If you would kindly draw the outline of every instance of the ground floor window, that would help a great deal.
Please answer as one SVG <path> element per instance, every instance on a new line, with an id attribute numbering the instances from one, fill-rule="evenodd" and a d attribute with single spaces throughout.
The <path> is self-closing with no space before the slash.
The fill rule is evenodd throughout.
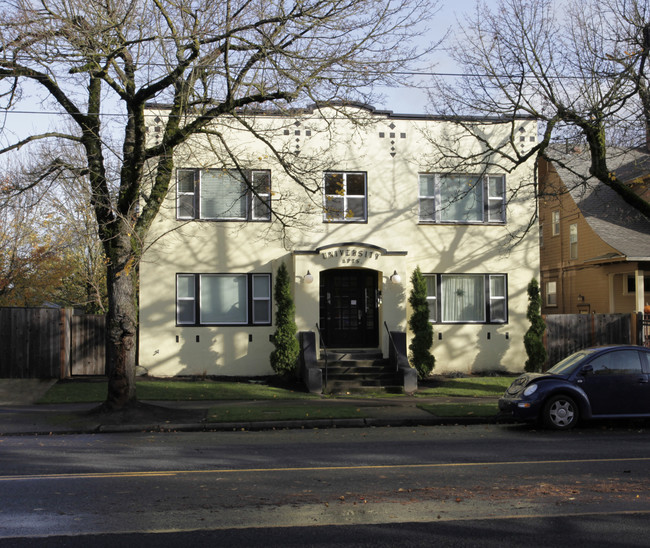
<path id="1" fill-rule="evenodd" d="M 427 285 L 427 298 L 429 306 L 429 318 L 432 323 L 507 323 L 507 277 L 503 274 L 425 274 Z"/>
<path id="2" fill-rule="evenodd" d="M 545 298 L 546 306 L 553 306 L 553 307 L 557 306 L 557 281 L 548 281 L 545 285 Z"/>
<path id="3" fill-rule="evenodd" d="M 176 274 L 176 317 L 178 325 L 271 325 L 271 274 Z"/>

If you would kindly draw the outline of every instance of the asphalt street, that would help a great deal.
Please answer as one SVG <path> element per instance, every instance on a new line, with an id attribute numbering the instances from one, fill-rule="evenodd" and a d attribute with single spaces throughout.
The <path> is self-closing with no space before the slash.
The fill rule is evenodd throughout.
<path id="1" fill-rule="evenodd" d="M 566 531 L 569 536 L 580 535 L 586 522 L 594 535 L 601 527 L 593 516 L 617 516 L 630 520 L 629 537 L 622 537 L 620 527 L 598 532 L 597 538 L 610 540 L 612 546 L 624 538 L 634 543 L 639 528 L 635 516 L 650 514 L 650 459 L 648 430 L 633 424 L 595 426 L 564 433 L 536 431 L 526 427 L 497 425 L 294 430 L 257 432 L 145 433 L 50 436 L 13 436 L 0 439 L 0 501 L 0 537 L 6 544 L 22 538 L 78 539 L 78 535 L 132 535 L 134 539 L 146 533 L 172 543 L 178 535 L 199 536 L 199 532 L 235 538 L 269 529 L 269 540 L 283 527 L 291 531 L 287 538 L 301 538 L 305 527 L 336 537 L 343 526 L 361 525 L 389 535 L 407 524 L 418 523 L 422 535 L 433 534 L 430 526 L 470 520 L 497 532 L 494 520 L 563 519 L 574 515 L 576 526 Z"/>

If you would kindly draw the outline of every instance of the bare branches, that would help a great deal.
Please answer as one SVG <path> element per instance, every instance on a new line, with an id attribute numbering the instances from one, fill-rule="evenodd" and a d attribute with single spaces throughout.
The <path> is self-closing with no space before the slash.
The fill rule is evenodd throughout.
<path id="1" fill-rule="evenodd" d="M 591 165 L 584 177 L 594 176 L 621 195 L 629 204 L 650 217 L 650 205 L 629 192 L 608 166 L 609 147 L 611 143 L 635 147 L 645 143 L 648 132 L 647 60 L 650 49 L 649 4 L 644 0 L 575 1 L 560 13 L 554 0 L 531 2 L 523 0 L 501 0 L 493 10 L 480 4 L 463 26 L 461 38 L 450 47 L 450 53 L 467 75 L 452 82 L 439 82 L 431 93 L 434 108 L 447 115 L 476 114 L 514 123 L 518 118 L 528 116 L 539 122 L 541 140 L 523 154 L 518 151 L 516 134 L 511 132 L 510 146 L 493 147 L 475 131 L 471 133 L 488 154 L 496 155 L 513 166 L 520 165 L 535 153 L 553 157 L 553 145 L 568 139 L 584 142 L 591 152 Z"/>

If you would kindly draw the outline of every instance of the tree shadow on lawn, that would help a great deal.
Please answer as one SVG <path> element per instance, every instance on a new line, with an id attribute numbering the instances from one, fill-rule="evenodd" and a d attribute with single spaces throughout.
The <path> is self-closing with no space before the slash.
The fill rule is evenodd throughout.
<path id="1" fill-rule="evenodd" d="M 186 408 L 170 407 L 137 401 L 122 409 L 116 410 L 110 410 L 103 404 L 84 412 L 84 416 L 93 418 L 105 425 L 116 425 L 162 423 L 188 424 L 205 422 L 206 408 Z"/>

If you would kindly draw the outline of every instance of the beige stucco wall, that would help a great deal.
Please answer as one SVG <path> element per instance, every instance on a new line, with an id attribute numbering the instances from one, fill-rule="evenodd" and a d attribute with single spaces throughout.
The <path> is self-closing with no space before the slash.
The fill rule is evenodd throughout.
<path id="1" fill-rule="evenodd" d="M 508 275 L 509 322 L 501 325 L 475 324 L 434 324 L 436 372 L 496 370 L 521 371 L 526 360 L 522 337 L 529 326 L 525 317 L 527 303 L 526 286 L 532 277 L 540 278 L 536 230 L 524 232 L 535 206 L 530 183 L 508 204 L 506 225 L 440 225 L 418 224 L 418 172 L 432 171 L 429 156 L 433 148 L 424 135 L 440 136 L 446 123 L 432 120 L 392 118 L 362 110 L 369 119 L 365 125 L 353 125 L 328 109 L 322 118 L 314 116 L 282 118 L 262 117 L 253 123 L 280 149 L 299 161 L 305 186 L 321 181 L 323 170 L 366 171 L 368 220 L 364 223 L 326 223 L 321 213 L 322 193 L 305 191 L 284 173 L 268 149 L 245 131 L 223 129 L 229 147 L 249 168 L 271 169 L 274 208 L 291 216 L 291 224 L 283 229 L 279 223 L 175 221 L 175 192 L 173 188 L 150 236 L 149 248 L 141 265 L 140 328 L 140 363 L 151 375 L 271 375 L 268 357 L 273 348 L 269 340 L 274 326 L 235 326 L 189 327 L 175 325 L 176 273 L 274 273 L 284 261 L 295 281 L 294 292 L 298 330 L 313 330 L 319 319 L 319 275 L 329 268 L 367 268 L 379 271 L 379 288 L 382 292 L 380 345 L 388 353 L 383 321 L 393 330 L 406 331 L 411 272 L 419 265 L 423 273 L 499 273 Z M 215 167 L 224 148 L 198 138 L 178 153 L 176 167 Z M 508 189 L 533 181 L 533 163 L 506 175 Z M 522 121 L 527 136 L 535 136 L 535 123 Z M 330 255 L 312 252 L 324 246 L 343 252 Z M 359 250 L 385 249 L 388 253 L 369 253 L 360 258 Z M 401 276 L 401 284 L 390 283 L 394 270 Z M 308 270 L 315 277 L 312 284 L 303 283 Z M 514 246 L 512 235 L 520 236 Z M 498 128 L 491 128 L 498 139 Z"/>

